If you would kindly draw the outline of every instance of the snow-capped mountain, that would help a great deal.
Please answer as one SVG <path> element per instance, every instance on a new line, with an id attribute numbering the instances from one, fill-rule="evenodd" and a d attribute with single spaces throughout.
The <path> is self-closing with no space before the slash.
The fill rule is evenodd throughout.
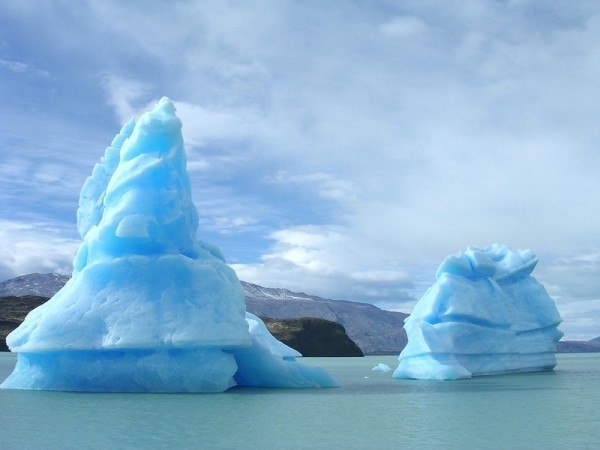
<path id="1" fill-rule="evenodd" d="M 310 296 L 304 293 L 295 293 L 283 288 L 269 288 L 246 282 L 240 281 L 244 289 L 246 297 L 269 298 L 276 300 L 287 300 L 291 299 L 308 300 L 312 298 L 319 298 Z"/>
<path id="2" fill-rule="evenodd" d="M 0 283 L 0 297 L 9 296 L 19 296 L 31 295 L 45 297 L 51 297 L 69 280 L 69 276 L 53 273 L 39 274 L 41 273 L 34 273 L 23 275 Z"/>

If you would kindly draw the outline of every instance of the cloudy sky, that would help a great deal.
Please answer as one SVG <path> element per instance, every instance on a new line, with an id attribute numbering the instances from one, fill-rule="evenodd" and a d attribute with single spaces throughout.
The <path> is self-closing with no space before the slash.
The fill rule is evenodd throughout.
<path id="1" fill-rule="evenodd" d="M 68 272 L 79 241 L 75 226 L 79 189 L 123 122 L 153 106 L 162 95 L 172 98 L 182 122 L 195 200 L 201 220 L 198 237 L 218 245 L 242 280 L 334 298 L 370 302 L 384 308 L 408 312 L 433 281 L 436 268 L 447 254 L 495 242 L 533 250 L 540 260 L 534 274 L 556 300 L 567 339 L 590 339 L 600 334 L 600 5 L 594 1 L 321 1 L 147 1 L 47 1 L 7 0 L 0 2 L 0 281 L 30 272 Z"/>

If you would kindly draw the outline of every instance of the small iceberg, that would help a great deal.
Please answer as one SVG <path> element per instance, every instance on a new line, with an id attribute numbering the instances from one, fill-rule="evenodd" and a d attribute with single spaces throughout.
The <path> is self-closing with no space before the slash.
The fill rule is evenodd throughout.
<path id="1" fill-rule="evenodd" d="M 375 372 L 389 372 L 392 370 L 391 367 L 383 363 L 379 363 L 379 364 L 372 368 L 371 370 Z"/>
<path id="2" fill-rule="evenodd" d="M 397 379 L 409 378 L 439 380 L 452 380 L 482 375 L 551 370 L 556 366 L 556 346 L 563 333 L 557 329 L 561 319 L 554 302 L 543 287 L 531 274 L 538 260 L 530 250 L 512 250 L 504 245 L 494 244 L 485 248 L 469 247 L 466 251 L 447 257 L 437 271 L 436 282 L 419 301 L 404 325 L 408 338 L 408 343 L 399 356 L 399 364 L 393 375 Z"/>

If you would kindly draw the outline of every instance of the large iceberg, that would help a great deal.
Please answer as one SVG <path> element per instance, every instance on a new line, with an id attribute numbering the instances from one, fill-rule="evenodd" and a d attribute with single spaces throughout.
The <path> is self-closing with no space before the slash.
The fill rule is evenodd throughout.
<path id="1" fill-rule="evenodd" d="M 399 356 L 399 364 L 393 374 L 394 378 L 402 379 L 407 378 L 441 380 L 452 380 L 482 375 L 549 370 L 556 366 L 556 344 L 563 334 L 556 328 L 562 320 L 554 303 L 544 288 L 531 274 L 537 262 L 535 255 L 529 250 L 514 251 L 504 245 L 494 244 L 484 248 L 469 247 L 467 251 L 446 257 L 436 273 L 436 282 L 419 301 L 404 323 L 409 342 Z"/>
<path id="2" fill-rule="evenodd" d="M 233 270 L 226 263 L 217 248 L 196 239 L 198 216 L 192 200 L 180 122 L 170 101 L 164 97 L 153 110 L 143 115 L 137 123 L 132 120 L 122 128 L 82 188 L 78 213 L 78 229 L 83 240 L 73 263 L 73 276 L 53 298 L 30 313 L 22 324 L 6 338 L 10 349 L 18 354 L 16 368 L 0 387 L 14 389 L 132 392 L 221 392 L 235 385 L 275 387 L 328 387 L 336 384 L 324 369 L 301 365 L 295 360 L 300 354 L 275 339 L 259 318 L 246 312 L 243 289 Z"/>

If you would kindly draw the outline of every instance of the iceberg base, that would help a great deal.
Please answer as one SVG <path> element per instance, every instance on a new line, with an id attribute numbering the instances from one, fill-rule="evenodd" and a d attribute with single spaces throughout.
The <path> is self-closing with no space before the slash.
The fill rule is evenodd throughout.
<path id="1" fill-rule="evenodd" d="M 318 388 L 337 387 L 338 385 L 324 368 L 318 367 L 313 367 L 298 363 L 295 357 L 283 357 L 273 354 L 261 343 L 254 341 L 252 347 L 238 349 L 234 352 L 238 370 L 235 376 L 236 384 L 240 386 L 268 387 L 273 388 Z"/>
<path id="2" fill-rule="evenodd" d="M 392 377 L 397 379 L 457 380 L 474 376 L 494 375 L 552 370 L 557 364 L 555 354 L 551 352 L 524 354 L 515 353 L 499 354 L 425 354 L 402 358 Z"/>
<path id="3" fill-rule="evenodd" d="M 235 384 L 233 377 L 237 369 L 234 356 L 217 348 L 202 348 L 200 349 L 172 349 L 61 351 L 26 353 L 19 353 L 14 371 L 0 386 L 5 389 L 53 390 L 62 391 L 113 392 L 223 392 Z"/>

